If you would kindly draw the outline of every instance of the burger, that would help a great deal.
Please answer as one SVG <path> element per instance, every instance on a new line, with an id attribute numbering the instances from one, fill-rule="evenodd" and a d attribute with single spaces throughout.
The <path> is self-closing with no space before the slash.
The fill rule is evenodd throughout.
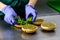
<path id="1" fill-rule="evenodd" d="M 23 26 L 24 25 L 19 25 L 15 24 L 15 26 L 14 24 L 15 28 L 21 29 Z"/>
<path id="2" fill-rule="evenodd" d="M 42 19 L 36 19 L 36 21 L 32 23 L 34 24 L 38 26 L 39 26 L 45 21 Z"/>
<path id="3" fill-rule="evenodd" d="M 51 22 L 43 22 L 41 25 L 41 29 L 43 30 L 50 31 L 55 30 L 56 26 L 56 24 Z"/>
<path id="4" fill-rule="evenodd" d="M 30 24 L 26 24 L 22 27 L 22 31 L 26 33 L 32 33 L 37 32 L 35 31 L 39 28 L 37 26 Z"/>

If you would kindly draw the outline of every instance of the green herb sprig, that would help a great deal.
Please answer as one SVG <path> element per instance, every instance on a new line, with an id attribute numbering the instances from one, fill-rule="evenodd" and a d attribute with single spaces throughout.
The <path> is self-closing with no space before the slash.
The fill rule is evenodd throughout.
<path id="1" fill-rule="evenodd" d="M 26 21 L 20 18 L 20 16 L 18 16 L 18 21 L 17 21 L 19 25 L 24 25 L 25 24 L 32 23 L 32 17 L 29 17 Z"/>

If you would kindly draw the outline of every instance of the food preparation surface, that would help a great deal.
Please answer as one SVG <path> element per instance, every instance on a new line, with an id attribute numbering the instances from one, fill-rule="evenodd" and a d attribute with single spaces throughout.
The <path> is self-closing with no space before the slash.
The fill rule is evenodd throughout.
<path id="1" fill-rule="evenodd" d="M 42 18 L 46 21 L 53 22 L 57 24 L 56 26 L 56 30 L 53 32 L 42 32 L 40 28 L 40 26 L 38 29 L 36 33 L 32 34 L 26 34 L 24 33 L 20 30 L 14 30 L 9 28 L 9 24 L 8 26 L 3 20 L 0 20 L 0 40 L 60 40 L 60 15 L 55 15 L 53 16 L 49 16 L 39 17 L 37 18 Z"/>

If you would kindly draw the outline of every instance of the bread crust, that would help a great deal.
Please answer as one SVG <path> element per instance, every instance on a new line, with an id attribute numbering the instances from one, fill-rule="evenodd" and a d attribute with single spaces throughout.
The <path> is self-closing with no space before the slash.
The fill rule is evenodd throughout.
<path id="1" fill-rule="evenodd" d="M 32 33 L 36 32 L 37 28 L 38 29 L 37 25 L 35 29 L 26 29 L 22 28 L 22 31 L 26 33 Z M 31 26 L 31 25 L 30 24 L 30 26 Z M 35 25 L 34 24 L 34 26 L 35 26 Z"/>
<path id="2" fill-rule="evenodd" d="M 39 26 L 45 21 L 42 19 L 36 19 L 36 21 L 32 23 L 34 24 L 38 26 Z"/>
<path id="3" fill-rule="evenodd" d="M 53 23 L 51 24 L 55 26 L 49 26 L 51 27 L 46 26 L 42 26 L 47 23 L 45 22 L 41 24 L 41 29 L 48 31 L 55 30 L 56 26 L 57 25 L 55 23 Z"/>

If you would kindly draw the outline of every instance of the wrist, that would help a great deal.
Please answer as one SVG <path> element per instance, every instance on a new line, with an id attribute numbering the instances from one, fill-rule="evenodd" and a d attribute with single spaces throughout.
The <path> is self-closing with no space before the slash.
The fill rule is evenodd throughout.
<path id="1" fill-rule="evenodd" d="M 28 4 L 28 5 L 32 5 L 34 7 L 36 4 L 37 0 L 30 0 Z"/>
<path id="2" fill-rule="evenodd" d="M 28 5 L 25 6 L 30 6 L 31 8 L 36 9 L 31 5 L 26 4 Z"/>
<path id="3" fill-rule="evenodd" d="M 11 6 L 8 5 L 6 6 L 3 8 L 2 7 L 1 13 L 2 11 L 5 15 L 7 11 L 9 11 L 10 8 L 11 10 Z"/>
<path id="4" fill-rule="evenodd" d="M 1 2 L 0 3 L 0 10 L 1 12 L 3 8 L 7 6 L 8 5 L 6 5 Z"/>
<path id="5" fill-rule="evenodd" d="M 32 7 L 36 6 L 34 5 L 30 3 L 29 3 L 26 5 L 31 5 Z"/>

